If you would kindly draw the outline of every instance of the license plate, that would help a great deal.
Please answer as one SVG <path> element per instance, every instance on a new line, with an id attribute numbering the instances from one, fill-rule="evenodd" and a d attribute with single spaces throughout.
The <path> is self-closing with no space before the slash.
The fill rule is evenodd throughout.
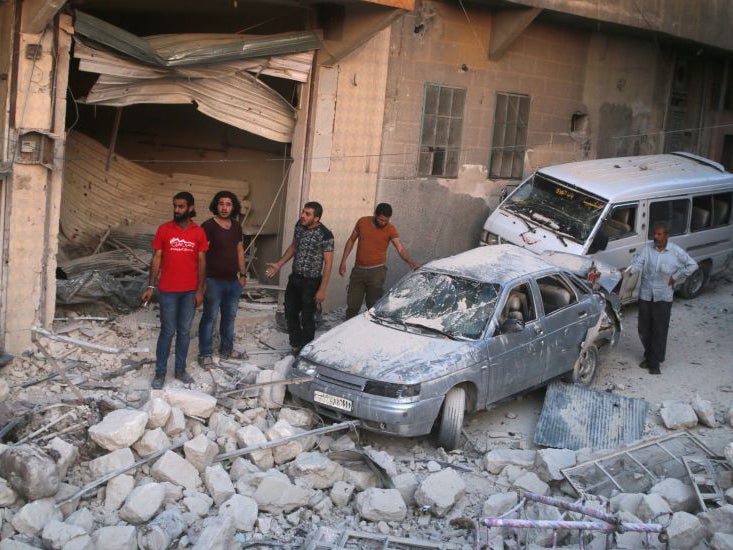
<path id="1" fill-rule="evenodd" d="M 313 398 L 315 402 L 349 412 L 352 411 L 353 404 L 351 400 L 335 396 L 318 391 L 314 391 L 314 395 Z"/>

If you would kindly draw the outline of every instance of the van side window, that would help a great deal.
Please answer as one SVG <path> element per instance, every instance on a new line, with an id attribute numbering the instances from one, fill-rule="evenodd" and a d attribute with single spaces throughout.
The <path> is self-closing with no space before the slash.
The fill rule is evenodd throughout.
<path id="1" fill-rule="evenodd" d="M 690 229 L 693 232 L 709 228 L 712 224 L 713 220 L 712 214 L 713 206 L 713 201 L 712 196 L 708 195 L 693 197 L 691 214 Z"/>
<path id="2" fill-rule="evenodd" d="M 534 304 L 531 290 L 528 284 L 524 283 L 511 289 L 501 315 L 502 322 L 508 319 L 516 319 L 526 323 L 533 321 L 537 318 L 536 311 Z"/>
<path id="3" fill-rule="evenodd" d="M 712 225 L 715 227 L 729 224 L 731 219 L 731 205 L 733 201 L 733 193 L 722 193 L 720 194 L 716 194 L 712 196 L 713 212 L 712 216 L 713 220 Z"/>
<path id="4" fill-rule="evenodd" d="M 655 223 L 662 221 L 667 223 L 670 236 L 681 235 L 687 231 L 690 206 L 690 199 L 678 199 L 674 200 L 665 200 L 651 203 L 650 208 L 650 214 L 648 238 L 653 239 L 653 228 Z"/>
<path id="5" fill-rule="evenodd" d="M 551 275 L 540 278 L 537 281 L 542 299 L 545 315 L 549 315 L 555 311 L 563 308 L 577 302 L 577 296 L 574 290 L 560 277 L 556 275 Z"/>
<path id="6" fill-rule="evenodd" d="M 631 205 L 620 205 L 613 208 L 610 215 L 605 221 L 601 231 L 607 237 L 609 241 L 625 237 L 636 233 L 635 229 L 636 225 L 637 204 Z"/>

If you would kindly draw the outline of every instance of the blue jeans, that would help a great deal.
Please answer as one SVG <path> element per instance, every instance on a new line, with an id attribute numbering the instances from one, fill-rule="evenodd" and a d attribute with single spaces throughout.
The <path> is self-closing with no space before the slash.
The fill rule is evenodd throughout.
<path id="1" fill-rule="evenodd" d="M 161 328 L 156 349 L 156 376 L 165 376 L 173 336 L 176 335 L 175 358 L 175 373 L 181 373 L 185 371 L 190 339 L 190 330 L 195 310 L 194 300 L 196 291 L 178 292 L 164 292 L 160 291 L 159 297 Z"/>
<path id="2" fill-rule="evenodd" d="M 233 351 L 234 339 L 234 326 L 238 305 L 238 301 L 242 293 L 242 288 L 237 280 L 227 280 L 212 278 L 207 278 L 207 285 L 204 299 L 203 312 L 199 326 L 199 356 L 204 357 L 211 356 L 213 352 L 213 331 L 217 316 L 221 312 L 221 317 L 219 329 L 220 339 L 219 354 L 229 354 Z"/>

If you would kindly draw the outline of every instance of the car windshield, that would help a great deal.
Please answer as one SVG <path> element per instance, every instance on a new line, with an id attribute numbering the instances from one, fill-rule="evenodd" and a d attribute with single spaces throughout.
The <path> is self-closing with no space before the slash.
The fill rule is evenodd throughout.
<path id="1" fill-rule="evenodd" d="M 532 224 L 540 225 L 582 244 L 586 241 L 608 202 L 603 199 L 557 183 L 538 173 L 524 183 L 502 204 L 502 208 L 520 215 Z"/>
<path id="2" fill-rule="evenodd" d="M 481 282 L 442 273 L 421 270 L 409 274 L 390 290 L 374 307 L 374 313 L 378 318 L 396 322 L 407 328 L 414 327 L 433 333 L 439 333 L 451 338 L 466 339 L 476 339 L 480 337 L 487 323 L 493 314 L 500 291 L 500 285 Z"/>

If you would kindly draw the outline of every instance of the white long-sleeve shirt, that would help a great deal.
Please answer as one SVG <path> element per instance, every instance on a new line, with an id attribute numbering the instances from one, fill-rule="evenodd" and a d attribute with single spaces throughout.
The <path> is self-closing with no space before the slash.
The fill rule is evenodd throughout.
<path id="1" fill-rule="evenodd" d="M 674 243 L 668 242 L 664 250 L 659 251 L 652 241 L 647 243 L 634 257 L 628 269 L 633 273 L 641 272 L 641 283 L 639 299 L 649 301 L 673 301 L 674 288 L 668 284 L 671 276 L 677 282 L 689 276 L 697 270 L 698 265 L 684 250 Z"/>

